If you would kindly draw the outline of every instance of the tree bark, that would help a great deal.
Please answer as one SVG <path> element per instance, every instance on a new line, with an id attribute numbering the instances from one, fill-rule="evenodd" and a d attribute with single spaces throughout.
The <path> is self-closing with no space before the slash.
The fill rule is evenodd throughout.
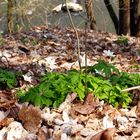
<path id="1" fill-rule="evenodd" d="M 131 35 L 134 36 L 138 35 L 139 31 L 139 23 L 140 25 L 139 21 L 139 17 L 138 8 L 139 0 L 132 0 L 134 1 L 131 0 L 130 3 L 130 21 Z"/>
<path id="2" fill-rule="evenodd" d="M 89 20 L 90 24 L 90 29 L 96 30 L 94 29 L 96 29 L 96 22 L 95 17 L 93 11 L 93 0 L 85 0 L 85 6 L 87 14 L 87 16 Z"/>
<path id="3" fill-rule="evenodd" d="M 130 34 L 130 0 L 119 0 L 119 34 L 121 35 L 122 34 L 127 35 L 125 34 Z"/>
<path id="4" fill-rule="evenodd" d="M 8 0 L 7 7 L 7 20 L 8 28 L 8 32 L 12 33 L 13 31 L 14 33 L 14 23 L 13 10 L 14 6 L 12 0 Z"/>
<path id="5" fill-rule="evenodd" d="M 118 35 L 118 30 L 119 28 L 118 29 L 119 25 L 118 27 L 119 23 L 119 19 L 118 19 L 114 10 L 110 2 L 110 0 L 104 0 L 104 2 L 108 11 L 113 23 L 115 27 L 116 32 Z"/>

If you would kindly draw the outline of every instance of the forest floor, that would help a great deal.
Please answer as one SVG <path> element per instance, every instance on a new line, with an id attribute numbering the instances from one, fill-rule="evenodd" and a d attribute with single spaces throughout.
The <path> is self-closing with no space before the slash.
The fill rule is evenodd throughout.
<path id="1" fill-rule="evenodd" d="M 9 90 L 0 87 L 0 129 L 0 140 L 5 140 L 6 138 L 9 140 L 32 140 L 36 139 L 41 140 L 110 140 L 140 140 L 140 104 L 139 99 L 135 102 L 127 109 L 121 108 L 117 109 L 98 100 L 90 94 L 85 100 L 86 104 L 80 103 L 76 104 L 72 101 L 75 95 L 67 96 L 66 101 L 62 103 L 58 109 L 50 108 L 46 108 L 40 109 L 26 103 L 23 104 L 19 103 L 15 95 L 17 89 L 26 89 L 37 84 L 39 80 L 38 77 L 48 71 L 66 72 L 67 70 L 74 69 L 79 69 L 77 54 L 77 39 L 74 31 L 70 28 L 61 29 L 57 28 L 49 29 L 45 27 L 35 27 L 32 31 L 9 34 L 2 37 L 0 37 L 0 67 L 21 72 L 23 73 L 23 78 L 19 80 L 19 87 Z M 95 65 L 100 58 L 116 66 L 121 71 L 132 73 L 140 73 L 140 39 L 138 38 L 126 36 L 128 40 L 126 44 L 118 42 L 118 38 L 115 34 L 98 31 L 93 31 L 89 30 L 85 31 L 80 29 L 77 29 L 79 37 L 80 55 L 81 65 L 85 67 L 85 51 L 87 56 L 87 65 Z M 140 90 L 137 89 L 138 97 L 140 94 Z"/>

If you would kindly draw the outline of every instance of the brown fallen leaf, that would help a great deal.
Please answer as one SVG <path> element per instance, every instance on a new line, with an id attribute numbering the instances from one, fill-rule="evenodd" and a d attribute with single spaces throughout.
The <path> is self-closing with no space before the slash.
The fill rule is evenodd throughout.
<path id="1" fill-rule="evenodd" d="M 99 100 L 93 96 L 94 95 L 90 93 L 90 94 L 87 95 L 85 99 L 84 104 L 93 105 L 93 106 L 96 105 L 96 107 L 98 103 L 99 105 Z"/>
<path id="2" fill-rule="evenodd" d="M 91 105 L 85 104 L 83 105 L 79 104 L 81 105 L 76 105 L 73 107 L 74 111 L 75 111 L 81 114 L 86 115 L 91 114 L 95 109 L 95 107 Z"/>
<path id="3" fill-rule="evenodd" d="M 90 140 L 113 140 L 114 134 L 115 136 L 116 128 L 109 128 L 107 129 L 102 131 L 93 136 Z"/>
<path id="4" fill-rule="evenodd" d="M 1 103 L 0 104 L 0 108 L 3 108 L 8 109 L 13 106 L 14 106 L 14 105 L 16 101 L 17 100 L 6 100 L 5 102 Z"/>
<path id="5" fill-rule="evenodd" d="M 41 115 L 40 110 L 36 107 L 30 105 L 29 107 L 27 103 L 24 103 L 22 107 L 18 114 L 19 118 L 22 122 L 25 129 L 32 133 L 34 133 L 38 132 L 39 127 L 40 128 L 42 120 L 41 119 Z"/>
<path id="6" fill-rule="evenodd" d="M 101 115 L 107 115 L 111 118 L 114 119 L 116 115 L 119 115 L 120 117 L 120 112 L 115 108 L 111 105 L 107 105 L 107 104 L 103 106 L 103 109 L 101 113 L 103 114 Z"/>
<path id="7" fill-rule="evenodd" d="M 0 122 L 0 128 L 5 127 L 7 127 L 10 123 L 14 121 L 14 118 L 5 118 L 1 121 Z"/>
<path id="8" fill-rule="evenodd" d="M 88 94 L 85 99 L 84 104 L 76 104 L 73 108 L 74 111 L 79 113 L 85 115 L 91 114 L 95 109 L 98 104 L 99 104 L 99 100 L 98 100 L 95 98 L 94 98 L 93 94 Z"/>
<path id="9" fill-rule="evenodd" d="M 140 122 L 140 100 L 137 105 L 136 112 L 137 117 Z"/>
<path id="10" fill-rule="evenodd" d="M 5 108 L 3 109 L 8 109 L 12 107 L 12 105 L 13 107 L 16 101 L 16 99 L 14 99 L 14 95 L 10 92 L 3 90 L 1 91 L 0 92 L 0 109 Z M 3 87 L 4 87 L 4 86 L 3 85 Z M 1 87 L 0 86 L 0 88 L 1 88 Z"/>
<path id="11" fill-rule="evenodd" d="M 38 134 L 38 138 L 36 139 L 41 140 L 45 140 L 49 139 L 49 136 L 48 131 L 46 127 L 47 126 L 44 126 L 40 128 Z"/>

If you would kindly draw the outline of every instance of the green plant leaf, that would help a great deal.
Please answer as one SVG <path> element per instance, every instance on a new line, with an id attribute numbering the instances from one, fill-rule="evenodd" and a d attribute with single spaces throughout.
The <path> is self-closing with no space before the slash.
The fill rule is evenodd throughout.
<path id="1" fill-rule="evenodd" d="M 68 93 L 72 93 L 73 92 L 77 93 L 77 98 L 83 101 L 86 95 L 86 91 L 92 93 L 101 100 L 103 100 L 111 104 L 116 107 L 118 106 L 127 107 L 131 101 L 131 97 L 129 93 L 120 92 L 126 87 L 136 86 L 140 84 L 140 74 L 130 74 L 125 72 L 121 72 L 111 64 L 109 64 L 104 61 L 99 61 L 98 64 L 93 65 L 95 66 L 88 67 L 88 72 L 90 73 L 86 73 L 79 71 L 75 70 L 71 70 L 64 74 L 65 73 L 50 72 L 45 75 L 41 78 L 41 82 L 36 86 L 30 89 L 26 92 L 20 96 L 22 101 L 27 101 L 38 106 L 42 107 L 46 106 L 57 107 L 64 101 Z M 96 75 L 95 70 L 97 70 L 101 71 L 101 74 L 97 74 Z M 0 79 L 3 80 L 5 79 Z M 87 86 L 87 91 L 86 89 Z"/>
<path id="2" fill-rule="evenodd" d="M 96 64 L 92 66 L 88 67 L 87 72 L 89 73 L 93 73 L 98 77 L 99 76 L 103 77 L 108 78 L 112 76 L 112 74 L 117 73 L 115 74 L 119 74 L 119 70 L 113 66 L 113 65 L 108 63 L 103 60 L 98 60 L 100 61 Z"/>

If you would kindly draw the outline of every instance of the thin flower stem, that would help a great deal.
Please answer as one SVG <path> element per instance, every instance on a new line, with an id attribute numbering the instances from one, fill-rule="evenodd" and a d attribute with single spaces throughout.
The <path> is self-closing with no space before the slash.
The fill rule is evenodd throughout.
<path id="1" fill-rule="evenodd" d="M 86 44 L 87 40 L 87 21 L 85 24 L 85 39 L 84 37 L 85 41 L 84 39 L 85 49 L 85 93 L 87 96 L 88 92 L 87 81 L 87 42 Z"/>
<path id="2" fill-rule="evenodd" d="M 77 49 L 78 61 L 80 70 L 81 72 L 81 66 L 80 53 L 80 45 L 78 33 L 75 26 L 70 12 L 68 8 L 66 0 L 65 1 L 65 3 L 68 14 L 72 27 L 74 30 L 76 36 L 77 42 Z"/>

